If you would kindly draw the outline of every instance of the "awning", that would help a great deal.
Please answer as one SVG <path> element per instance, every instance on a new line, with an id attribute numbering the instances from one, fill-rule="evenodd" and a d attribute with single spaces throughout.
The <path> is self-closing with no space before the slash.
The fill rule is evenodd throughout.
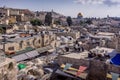
<path id="1" fill-rule="evenodd" d="M 47 51 L 51 49 L 53 49 L 53 47 L 51 46 L 48 46 L 44 47 L 36 49 L 39 53 L 42 53 Z"/>
<path id="2" fill-rule="evenodd" d="M 11 57 L 14 59 L 18 62 L 21 61 L 32 58 L 39 55 L 37 51 L 33 50 L 35 51 L 32 51 L 18 55 Z"/>
<path id="3" fill-rule="evenodd" d="M 25 53 L 29 58 L 31 58 L 39 55 L 37 51 L 32 51 Z"/>
<path id="4" fill-rule="evenodd" d="M 17 62 L 22 61 L 28 59 L 28 56 L 24 54 L 19 54 L 21 55 L 13 56 L 12 59 L 15 59 Z"/>

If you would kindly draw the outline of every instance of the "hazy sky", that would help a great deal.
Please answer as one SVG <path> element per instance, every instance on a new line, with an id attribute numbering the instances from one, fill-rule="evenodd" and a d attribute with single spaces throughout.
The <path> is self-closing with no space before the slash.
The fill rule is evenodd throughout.
<path id="1" fill-rule="evenodd" d="M 108 15 L 116 17 L 118 17 L 116 16 L 120 17 L 120 0 L 0 0 L 0 7 L 4 6 L 8 7 L 17 8 L 22 8 L 29 9 L 35 11 L 43 11 L 41 10 L 47 11 L 51 11 L 53 8 L 53 10 L 62 14 L 68 16 L 76 17 L 79 12 L 81 12 L 82 13 L 84 17 L 106 17 Z"/>

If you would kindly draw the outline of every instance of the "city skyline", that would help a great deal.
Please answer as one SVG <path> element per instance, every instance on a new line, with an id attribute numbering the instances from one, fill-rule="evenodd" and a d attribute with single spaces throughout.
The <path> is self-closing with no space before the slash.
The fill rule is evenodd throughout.
<path id="1" fill-rule="evenodd" d="M 0 7 L 4 6 L 13 8 L 17 8 L 28 9 L 34 11 L 51 11 L 52 9 L 56 12 L 60 13 L 66 16 L 69 16 L 76 17 L 79 12 L 81 12 L 82 13 L 84 17 L 106 17 L 108 15 L 114 17 L 120 17 L 120 10 L 119 12 L 120 5 L 120 1 L 118 0 L 41 0 L 37 1 L 31 0 L 0 0 Z"/>

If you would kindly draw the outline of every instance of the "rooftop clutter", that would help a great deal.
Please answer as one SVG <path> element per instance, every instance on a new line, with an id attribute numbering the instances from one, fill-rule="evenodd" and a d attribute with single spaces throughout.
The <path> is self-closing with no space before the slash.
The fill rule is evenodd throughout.
<path id="1" fill-rule="evenodd" d="M 55 17 L 53 21 L 52 21 L 53 25 L 47 26 L 43 25 L 44 21 L 42 21 L 42 24 L 38 25 L 39 24 L 32 25 L 29 21 L 25 22 L 21 22 L 9 25 L 0 25 L 0 29 L 1 33 L 0 38 L 1 42 L 0 47 L 5 53 L 4 55 L 11 58 L 15 59 L 18 63 L 17 65 L 18 69 L 18 80 L 34 80 L 38 79 L 46 80 L 52 76 L 52 80 L 56 77 L 56 74 L 67 76 L 67 78 L 63 78 L 62 80 L 68 80 L 69 78 L 73 79 L 74 78 L 80 80 L 78 79 L 93 80 L 106 80 L 106 78 L 114 78 L 114 76 L 118 78 L 120 73 L 120 67 L 119 69 L 120 64 L 119 55 L 119 37 L 116 35 L 120 29 L 115 26 L 114 25 L 115 28 L 111 27 L 112 23 L 112 20 L 114 21 L 116 20 L 101 19 L 96 19 L 92 18 L 88 19 L 83 17 L 81 13 L 78 14 L 78 18 L 72 18 L 73 24 L 74 25 L 69 27 L 62 25 L 66 21 L 65 17 L 53 12 L 52 18 L 53 17 Z M 41 18 L 45 18 L 41 15 L 44 15 L 44 17 L 47 12 L 42 11 L 44 12 L 36 12 L 35 15 L 38 19 Z M 25 16 L 29 14 L 29 10 L 21 10 L 19 11 L 24 11 L 22 15 L 21 16 L 23 17 L 25 13 Z M 10 16 L 10 20 L 13 19 L 12 23 L 16 21 L 14 21 L 14 16 Z M 63 23 L 60 23 L 62 19 L 64 19 Z M 18 14 L 16 18 L 19 18 Z M 55 20 L 57 20 L 55 23 L 53 22 Z M 3 76 L 6 76 L 6 72 L 5 70 L 5 75 Z M 16 11 L 19 12 L 18 8 Z M 11 21 L 7 21 L 7 23 L 9 22 Z M 11 67 L 9 67 L 10 69 L 11 71 Z M 58 18 L 59 16 L 59 19 L 55 19 Z M 0 65 L 3 64 L 2 62 Z M 59 21 L 60 18 L 60 22 Z"/>

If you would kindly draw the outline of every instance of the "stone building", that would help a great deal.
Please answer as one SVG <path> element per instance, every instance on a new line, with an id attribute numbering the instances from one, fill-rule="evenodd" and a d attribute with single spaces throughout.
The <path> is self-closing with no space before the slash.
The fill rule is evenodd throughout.
<path id="1" fill-rule="evenodd" d="M 2 58 L 0 60 L 2 60 L 0 63 L 0 80 L 17 80 L 17 69 L 15 60 L 7 58 L 4 58 L 4 60 L 1 56 L 0 58 Z"/>
<path id="2" fill-rule="evenodd" d="M 6 34 L 13 33 L 13 27 L 9 25 L 0 24 L 0 33 L 3 34 L 8 33 Z"/>
<path id="3" fill-rule="evenodd" d="M 40 19 L 44 24 L 46 14 L 49 13 L 53 14 L 52 15 L 52 23 L 55 23 L 53 22 L 57 20 L 61 19 L 59 20 L 64 20 L 65 19 L 66 20 L 65 16 L 63 16 L 63 15 L 53 11 L 53 10 L 49 12 L 47 11 L 43 11 L 37 12 L 39 11 L 35 12 L 36 18 Z"/>
<path id="4" fill-rule="evenodd" d="M 10 8 L 4 7 L 0 7 L 0 16 L 4 17 L 8 17 L 8 18 L 12 16 L 13 17 L 15 18 L 17 22 L 22 21 L 28 21 L 32 19 L 34 15 L 30 10 L 26 9 L 22 9 Z M 12 21 L 13 21 L 13 20 L 12 19 Z"/>
<path id="5" fill-rule="evenodd" d="M 30 50 L 38 49 L 44 47 L 48 46 L 52 46 L 52 48 L 55 48 L 56 40 L 56 35 L 54 34 L 44 33 L 46 34 L 41 35 L 43 34 L 40 34 L 32 36 L 30 36 L 32 35 L 23 37 L 15 38 L 6 39 L 6 42 L 5 43 L 1 43 L 0 45 L 0 49 L 2 49 L 6 52 L 5 53 L 9 55 L 10 54 L 14 54 L 21 51 L 25 51 L 29 49 Z"/>

